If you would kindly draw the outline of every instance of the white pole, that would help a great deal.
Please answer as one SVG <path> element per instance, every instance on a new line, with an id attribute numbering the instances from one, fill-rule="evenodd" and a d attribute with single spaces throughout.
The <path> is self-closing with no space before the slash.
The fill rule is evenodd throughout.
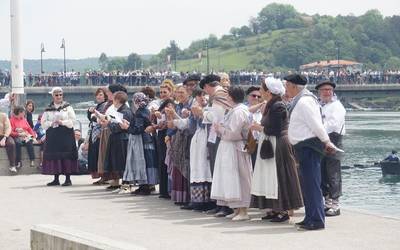
<path id="1" fill-rule="evenodd" d="M 21 48 L 21 31 L 20 27 L 21 23 L 20 6 L 20 0 L 10 0 L 11 34 L 11 62 L 12 84 L 12 93 L 19 94 L 24 94 L 24 89 L 23 68 L 23 60 Z"/>

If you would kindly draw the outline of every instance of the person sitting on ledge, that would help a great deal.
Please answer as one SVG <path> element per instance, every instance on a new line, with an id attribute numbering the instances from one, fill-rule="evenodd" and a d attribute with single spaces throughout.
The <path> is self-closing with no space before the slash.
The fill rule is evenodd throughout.
<path id="1" fill-rule="evenodd" d="M 397 152 L 396 150 L 392 150 L 391 154 L 387 156 L 384 160 L 385 161 L 395 162 L 399 162 L 400 160 L 398 156 L 397 157 Z"/>
<path id="2" fill-rule="evenodd" d="M 17 172 L 15 159 L 16 151 L 15 147 L 15 143 L 12 137 L 10 137 L 11 130 L 11 126 L 10 121 L 7 114 L 2 112 L 0 112 L 0 147 L 5 147 L 6 151 L 9 161 L 9 169 L 11 173 L 16 174 Z"/>
<path id="3" fill-rule="evenodd" d="M 30 161 L 30 167 L 35 167 L 35 161 L 34 163 L 35 158 L 33 146 L 34 141 L 36 141 L 36 134 L 33 130 L 25 117 L 25 109 L 21 106 L 16 106 L 13 111 L 13 115 L 10 119 L 11 127 L 12 128 L 11 135 L 15 141 L 16 149 L 16 157 L 17 169 L 22 167 L 21 156 L 21 148 L 24 144 L 28 152 L 29 157 Z"/>

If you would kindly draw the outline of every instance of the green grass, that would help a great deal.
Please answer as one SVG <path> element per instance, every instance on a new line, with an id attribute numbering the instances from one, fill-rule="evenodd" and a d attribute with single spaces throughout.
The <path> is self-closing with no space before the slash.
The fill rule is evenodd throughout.
<path id="1" fill-rule="evenodd" d="M 244 69 L 253 69 L 255 65 L 251 65 L 252 61 L 257 58 L 259 51 L 270 47 L 273 41 L 278 38 L 294 32 L 301 32 L 301 30 L 286 29 L 284 30 L 279 30 L 272 32 L 269 34 L 261 34 L 257 36 L 253 36 L 245 39 L 246 45 L 239 48 L 234 47 L 229 49 L 223 49 L 219 47 L 211 49 L 209 51 L 210 70 L 219 71 L 226 71 Z M 199 59 L 177 60 L 177 71 L 193 71 L 193 70 L 205 72 L 207 68 L 207 61 L 205 55 L 201 60 Z"/>

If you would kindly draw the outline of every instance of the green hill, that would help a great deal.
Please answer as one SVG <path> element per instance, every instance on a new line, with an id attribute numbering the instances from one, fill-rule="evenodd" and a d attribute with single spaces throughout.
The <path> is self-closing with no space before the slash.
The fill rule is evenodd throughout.
<path id="1" fill-rule="evenodd" d="M 211 35 L 207 38 L 193 41 L 188 48 L 180 49 L 176 41 L 171 41 L 169 46 L 161 50 L 159 54 L 154 56 L 145 65 L 154 69 L 164 69 L 171 67 L 174 71 L 176 62 L 176 71 L 188 71 L 195 70 L 205 72 L 207 68 L 206 57 L 206 45 L 209 49 L 210 70 L 225 71 L 246 69 L 250 70 L 254 69 L 275 71 L 286 70 L 297 70 L 300 65 L 320 60 L 328 60 L 337 58 L 357 61 L 363 63 L 367 69 L 379 70 L 400 69 L 400 16 L 396 15 L 389 17 L 385 17 L 377 10 L 370 10 L 360 16 L 331 16 L 309 15 L 297 12 L 292 5 L 272 3 L 262 9 L 257 16 L 250 19 L 248 25 L 231 28 L 230 33 L 225 35 L 218 39 L 215 35 Z M 166 64 L 167 58 L 171 59 L 170 65 Z M 197 57 L 202 53 L 202 58 Z"/>
<path id="2" fill-rule="evenodd" d="M 245 70 L 260 69 L 264 68 L 263 62 L 266 58 L 264 54 L 269 54 L 272 58 L 271 47 L 274 41 L 280 37 L 298 33 L 303 31 L 300 29 L 295 30 L 293 29 L 286 29 L 284 30 L 277 30 L 267 34 L 259 34 L 259 35 L 243 39 L 244 43 L 240 46 L 235 46 L 231 48 L 216 47 L 216 48 L 209 49 L 209 64 L 210 70 L 217 71 L 230 71 L 243 69 Z M 206 54 L 204 51 L 201 59 L 196 58 L 194 59 L 183 59 L 177 61 L 177 70 L 180 71 L 194 71 L 193 70 L 205 72 L 207 68 L 207 63 Z M 279 67 L 275 67 L 275 70 L 279 70 Z"/>

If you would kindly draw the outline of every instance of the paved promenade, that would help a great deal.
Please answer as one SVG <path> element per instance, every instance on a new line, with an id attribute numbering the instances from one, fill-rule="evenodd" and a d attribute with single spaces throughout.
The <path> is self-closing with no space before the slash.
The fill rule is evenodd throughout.
<path id="1" fill-rule="evenodd" d="M 180 210 L 169 201 L 161 200 L 156 196 L 142 197 L 114 194 L 101 187 L 89 185 L 92 181 L 88 176 L 80 176 L 72 177 L 73 187 L 45 187 L 44 184 L 51 180 L 51 176 L 32 175 L 28 176 L 0 176 L 0 183 L 0 226 L 0 249 L 15 250 L 22 250 L 29 249 L 30 239 L 30 227 L 37 224 L 54 224 L 76 229 L 112 239 L 132 243 L 150 249 L 313 249 L 400 249 L 400 220 L 358 213 L 344 210 L 341 216 L 327 219 L 327 229 L 322 231 L 306 232 L 296 230 L 292 223 L 274 224 L 260 220 L 261 214 L 256 210 L 251 210 L 252 221 L 242 222 L 233 222 L 223 218 L 218 219 L 201 213 Z M 301 221 L 303 213 L 298 211 L 293 221 Z"/>

